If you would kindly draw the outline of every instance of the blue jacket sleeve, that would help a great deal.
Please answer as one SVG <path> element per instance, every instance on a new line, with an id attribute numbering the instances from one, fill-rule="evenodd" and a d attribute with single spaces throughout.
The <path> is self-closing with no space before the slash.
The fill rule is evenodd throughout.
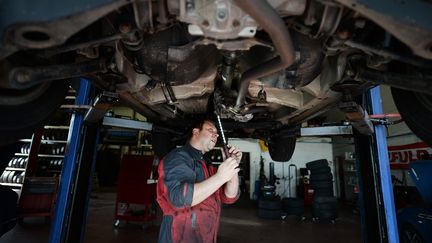
<path id="1" fill-rule="evenodd" d="M 164 159 L 164 183 L 167 189 L 168 193 L 168 197 L 174 207 L 179 208 L 187 208 L 191 207 L 195 180 L 196 175 L 194 169 L 192 168 L 193 164 L 193 160 L 183 151 L 176 150 L 167 155 Z"/>

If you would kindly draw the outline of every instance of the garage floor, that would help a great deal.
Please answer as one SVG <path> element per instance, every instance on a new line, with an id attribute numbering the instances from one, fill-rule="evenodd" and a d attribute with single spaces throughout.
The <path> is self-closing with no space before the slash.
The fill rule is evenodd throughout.
<path id="1" fill-rule="evenodd" d="M 312 222 L 310 218 L 310 211 L 306 211 L 306 220 L 302 222 L 298 222 L 293 219 L 289 219 L 286 221 L 260 219 L 255 214 L 256 210 L 252 202 L 245 198 L 240 200 L 235 205 L 223 208 L 218 243 L 224 243 L 247 242 L 251 243 L 258 242 L 300 242 L 304 243 L 313 242 L 329 243 L 346 242 L 361 242 L 360 219 L 358 215 L 353 214 L 351 208 L 343 205 L 339 205 L 339 218 L 335 224 L 321 224 Z M 138 224 L 128 224 L 118 229 L 114 229 L 112 225 L 113 221 L 112 219 L 114 210 L 115 193 L 111 192 L 100 192 L 93 194 L 90 207 L 85 242 L 102 242 L 106 243 L 129 242 L 157 242 L 158 230 L 157 223 L 150 225 L 144 229 Z M 12 231 L 7 233 L 0 239 L 0 243 L 24 242 L 29 243 L 47 243 L 50 227 L 43 219 L 30 219 L 25 220 L 24 226 L 17 225 Z"/>

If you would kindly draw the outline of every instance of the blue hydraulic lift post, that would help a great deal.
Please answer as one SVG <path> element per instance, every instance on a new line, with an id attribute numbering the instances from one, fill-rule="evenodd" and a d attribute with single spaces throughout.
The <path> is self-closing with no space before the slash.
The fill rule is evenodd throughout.
<path id="1" fill-rule="evenodd" d="M 377 149 L 379 165 L 379 169 L 381 181 L 382 195 L 384 208 L 386 217 L 386 221 L 388 237 L 388 242 L 393 243 L 399 243 L 398 229 L 396 215 L 393 192 L 393 188 L 391 178 L 390 163 L 389 163 L 386 133 L 386 129 L 384 125 L 374 125 L 375 131 L 374 137 L 375 135 Z M 380 87 L 378 86 L 369 91 L 370 93 L 371 104 L 372 114 L 383 114 L 381 96 L 380 91 Z"/>
<path id="2" fill-rule="evenodd" d="M 68 143 L 66 147 L 64 162 L 61 175 L 54 214 L 54 218 L 52 222 L 49 243 L 56 243 L 63 242 L 66 234 L 68 220 L 67 216 L 70 209 L 70 203 L 73 196 L 73 188 L 75 181 L 75 176 L 77 168 L 77 162 L 79 158 L 79 154 L 81 139 L 81 135 L 85 113 L 75 113 L 72 115 L 68 137 Z M 89 81 L 85 79 L 81 79 L 79 89 L 76 96 L 75 105 L 88 105 L 90 96 L 91 86 Z"/>
<path id="3" fill-rule="evenodd" d="M 92 183 L 89 183 L 89 189 L 86 195 L 85 199 L 85 203 L 86 207 L 84 209 L 84 216 L 83 214 L 84 219 L 83 220 L 84 224 L 82 224 L 81 229 L 80 242 L 84 242 L 85 233 L 85 229 L 88 215 L 88 207 L 90 199 L 90 195 L 92 190 Z M 95 146 L 93 150 L 92 162 L 90 176 L 91 178 L 94 174 L 95 168 L 96 168 L 97 150 L 97 146 Z M 99 141 L 99 129 L 97 129 L 96 136 L 96 141 Z"/>

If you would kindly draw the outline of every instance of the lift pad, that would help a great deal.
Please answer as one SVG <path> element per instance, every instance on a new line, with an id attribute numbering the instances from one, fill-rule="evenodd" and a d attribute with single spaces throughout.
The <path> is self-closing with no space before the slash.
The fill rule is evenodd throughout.
<path id="1" fill-rule="evenodd" d="M 105 126 L 109 126 L 125 128 L 151 131 L 152 129 L 153 124 L 148 122 L 139 121 L 126 119 L 111 117 L 104 117 L 103 121 L 103 125 Z"/>
<path id="2" fill-rule="evenodd" d="M 315 127 L 311 127 L 301 128 L 300 132 L 302 137 L 307 136 L 327 136 L 348 135 L 352 135 L 353 133 L 352 126 L 350 125 L 344 125 L 340 126 L 329 126 Z"/>

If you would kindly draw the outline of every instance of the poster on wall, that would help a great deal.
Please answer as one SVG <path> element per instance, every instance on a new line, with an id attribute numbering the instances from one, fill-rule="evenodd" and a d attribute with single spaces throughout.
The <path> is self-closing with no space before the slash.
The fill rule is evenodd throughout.
<path id="1" fill-rule="evenodd" d="M 432 148 L 423 142 L 418 142 L 416 143 L 393 146 L 388 146 L 389 159 L 390 163 L 391 169 L 408 169 L 408 165 L 410 162 L 414 162 L 418 160 L 427 159 L 431 159 L 432 155 Z"/>

